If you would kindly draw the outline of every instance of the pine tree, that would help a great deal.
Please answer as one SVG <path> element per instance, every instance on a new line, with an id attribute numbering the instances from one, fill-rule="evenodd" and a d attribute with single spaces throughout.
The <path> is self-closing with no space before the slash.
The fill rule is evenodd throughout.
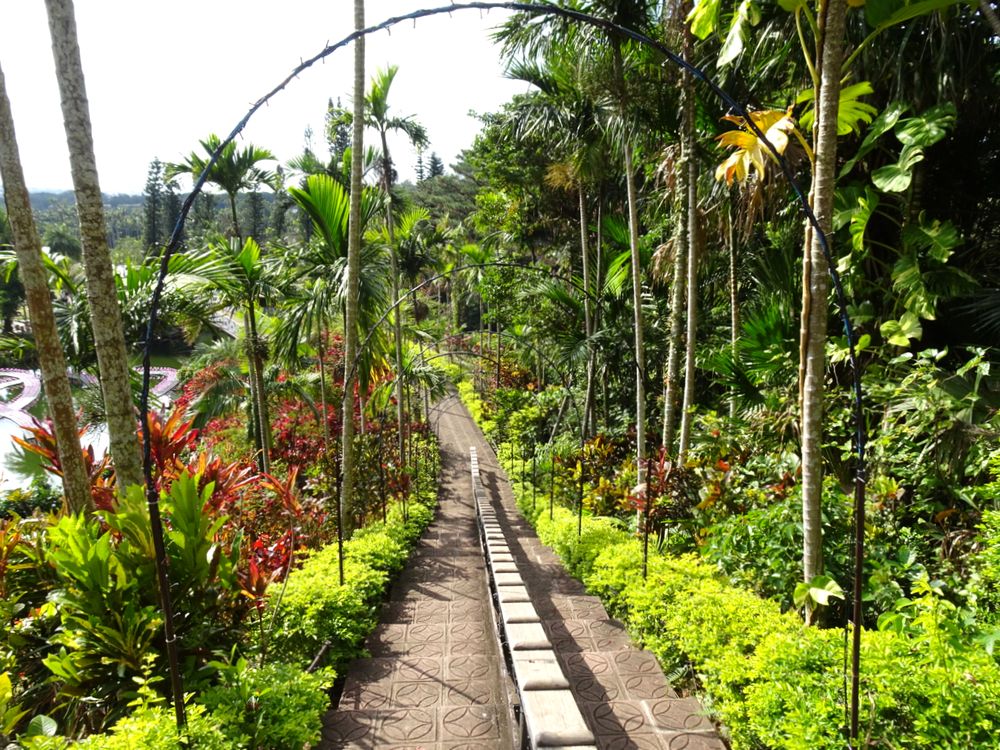
<path id="1" fill-rule="evenodd" d="M 247 204 L 249 236 L 253 237 L 259 242 L 263 242 L 265 231 L 267 226 L 264 201 L 262 194 L 258 191 L 254 190 L 248 196 Z"/>
<path id="2" fill-rule="evenodd" d="M 423 157 L 423 150 L 419 148 L 417 153 L 416 174 L 416 178 L 418 182 L 423 182 L 426 177 L 426 172 Z"/>
<path id="3" fill-rule="evenodd" d="M 146 252 L 160 244 L 163 230 L 160 219 L 164 208 L 164 195 L 163 164 L 155 157 L 149 166 L 144 194 L 144 215 L 143 244 Z"/>
<path id="4" fill-rule="evenodd" d="M 328 100 L 328 107 L 326 116 L 327 138 L 330 154 L 334 162 L 339 165 L 343 163 L 344 155 L 350 147 L 352 142 L 351 127 L 349 119 L 344 117 L 345 112 L 349 112 L 342 105 L 341 101 L 338 97 L 335 105 L 332 100 Z"/>
<path id="5" fill-rule="evenodd" d="M 436 153 L 437 152 L 432 152 L 429 159 L 427 176 L 430 178 L 439 177 L 444 175 L 445 171 L 444 163 Z"/>

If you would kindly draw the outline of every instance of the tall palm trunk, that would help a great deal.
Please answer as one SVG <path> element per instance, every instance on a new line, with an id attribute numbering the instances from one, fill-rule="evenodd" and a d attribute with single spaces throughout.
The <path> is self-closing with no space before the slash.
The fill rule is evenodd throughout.
<path id="1" fill-rule="evenodd" d="M 686 295 L 687 302 L 684 386 L 678 454 L 679 461 L 683 463 L 686 459 L 689 446 L 694 402 L 696 333 L 697 325 L 697 265 L 701 254 L 702 234 L 699 222 L 697 193 L 698 167 L 694 146 L 692 131 L 689 155 L 686 166 L 688 171 L 687 184 L 686 219 L 687 225 L 687 272 Z"/>
<path id="2" fill-rule="evenodd" d="M 498 319 L 495 324 L 496 332 L 496 351 L 495 374 L 495 389 L 499 390 L 500 386 L 501 372 L 501 325 Z"/>
<path id="3" fill-rule="evenodd" d="M 403 370 L 401 315 L 399 303 L 399 280 L 400 274 L 395 242 L 391 189 L 391 164 L 387 142 L 386 133 L 383 129 L 380 133 L 383 155 L 383 181 L 386 194 L 386 218 L 391 266 L 391 282 L 394 328 L 394 339 L 396 378 L 397 421 L 399 426 L 398 435 L 398 444 L 400 465 L 405 466 L 406 459 L 404 429 Z"/>
<path id="4" fill-rule="evenodd" d="M 0 177 L 4 185 L 8 216 L 13 234 L 19 273 L 24 289 L 49 415 L 53 422 L 59 459 L 63 474 L 63 489 L 69 509 L 74 512 L 93 512 L 93 505 L 87 473 L 84 465 L 67 369 L 54 317 L 46 273 L 41 262 L 41 245 L 35 225 L 16 140 L 13 119 L 3 73 L 0 68 Z"/>
<path id="5" fill-rule="evenodd" d="M 250 346 L 251 376 L 256 394 L 256 408 L 260 438 L 261 458 L 262 471 L 266 473 L 270 472 L 270 451 L 271 443 L 270 426 L 267 407 L 263 374 L 263 359 L 261 355 L 257 327 L 256 314 L 254 302 L 252 298 L 248 302 L 248 321 L 250 336 Z"/>
<path id="6" fill-rule="evenodd" d="M 246 352 L 248 369 L 248 383 L 250 395 L 249 404 L 250 432 L 255 445 L 256 459 L 260 471 L 266 471 L 263 444 L 263 440 L 257 388 L 258 380 L 256 374 L 256 361 L 252 351 L 253 336 L 251 331 L 249 314 L 244 314 L 244 325 L 245 347 Z"/>
<path id="7" fill-rule="evenodd" d="M 255 426 L 254 433 L 260 470 L 266 473 L 270 471 L 271 429 L 263 382 L 263 359 L 257 329 L 254 302 L 248 295 L 248 312 L 245 322 L 251 410 Z M 239 247 L 243 245 L 243 237 L 239 223 L 235 193 L 228 193 L 231 216 L 231 232 Z"/>
<path id="8" fill-rule="evenodd" d="M 664 393 L 664 413 L 662 437 L 662 445 L 668 455 L 673 455 L 673 449 L 678 422 L 677 413 L 681 398 L 680 355 L 683 339 L 684 302 L 686 298 L 685 262 L 690 244 L 689 234 L 690 190 L 691 171 L 688 165 L 694 160 L 695 119 L 694 84 L 689 75 L 684 74 L 682 78 L 682 109 L 680 155 L 678 174 L 677 193 L 679 197 L 679 219 L 676 232 L 670 307 L 670 329 Z M 683 49 L 684 58 L 689 60 L 693 47 L 693 35 L 685 25 Z"/>
<path id="9" fill-rule="evenodd" d="M 635 376 L 636 381 L 636 451 L 638 484 L 645 482 L 646 468 L 645 367 L 643 324 L 641 289 L 641 261 L 640 256 L 637 199 L 637 190 L 630 139 L 626 133 L 623 145 L 626 184 L 633 299 Z M 621 45 L 617 40 L 613 40 L 613 64 L 621 117 L 626 121 L 628 108 Z"/>
<path id="10" fill-rule="evenodd" d="M 344 524 L 352 525 L 354 512 L 358 504 L 354 496 L 355 487 L 354 422 L 354 385 L 357 376 L 355 364 L 358 353 L 358 332 L 361 231 L 361 208 L 363 155 L 365 40 L 363 35 L 354 41 L 354 65 L 353 120 L 351 163 L 350 213 L 348 240 L 347 294 L 345 309 L 345 372 L 342 414 L 342 454 L 343 482 L 340 502 Z M 364 0 L 354 0 L 355 30 L 362 31 L 365 22 Z"/>
<path id="11" fill-rule="evenodd" d="M 730 311 L 731 325 L 730 348 L 732 358 L 735 363 L 738 355 L 738 348 L 740 319 L 738 301 L 737 255 L 734 207 L 736 192 L 734 188 L 729 195 L 727 219 L 727 233 L 726 240 L 729 259 Z M 730 395 L 729 414 L 731 420 L 736 418 L 736 392 L 734 387 Z"/>
<path id="12" fill-rule="evenodd" d="M 635 336 L 634 336 L 636 379 L 636 451 L 638 479 L 640 484 L 644 481 L 646 448 L 645 443 L 645 367 L 641 286 L 641 266 L 640 262 L 636 186 L 630 144 L 625 144 L 625 165 L 629 221 Z"/>
<path id="13" fill-rule="evenodd" d="M 803 550 L 803 576 L 808 582 L 823 570 L 821 512 L 822 490 L 822 427 L 829 282 L 827 261 L 818 236 L 808 233 L 811 241 L 805 249 L 808 265 L 808 285 L 803 291 L 802 318 L 805 344 L 800 354 L 803 368 L 801 391 L 802 397 L 801 431 L 802 497 L 804 543 Z M 813 210 L 824 233 L 830 236 L 835 180 L 837 126 L 846 8 L 845 0 L 827 0 L 820 18 L 822 36 L 820 86 L 817 98 L 815 157 L 811 195 Z"/>
<path id="14" fill-rule="evenodd" d="M 113 268 L 109 251 L 102 199 L 94 153 L 92 131 L 72 0 L 46 0 L 53 49 L 81 232 L 86 289 L 110 440 L 110 448 L 120 489 L 143 484 L 142 462 L 136 432 L 137 424 L 131 389 L 128 362 Z"/>
<path id="15" fill-rule="evenodd" d="M 321 403 L 322 425 L 324 440 L 324 451 L 328 453 L 329 449 L 330 437 L 328 415 L 328 404 L 326 384 L 325 351 L 327 337 L 325 330 L 320 332 L 320 339 L 318 349 L 318 360 L 320 379 L 320 393 Z"/>
<path id="16" fill-rule="evenodd" d="M 664 389 L 664 406 L 662 440 L 662 446 L 668 455 L 672 455 L 677 429 L 677 414 L 681 391 L 680 368 L 680 355 L 683 344 L 683 315 L 686 283 L 685 266 L 687 239 L 687 223 L 681 220 L 675 233 L 675 249 L 671 276 L 672 280 L 670 303 L 670 327 Z M 682 166 L 680 170 L 679 185 L 682 196 L 680 215 L 684 216 L 687 199 L 687 170 Z"/>
<path id="17" fill-rule="evenodd" d="M 594 360 L 595 355 L 591 340 L 593 332 L 593 324 L 590 297 L 591 289 L 590 280 L 589 237 L 589 221 L 586 202 L 586 193 L 582 181 L 578 186 L 579 209 L 580 215 L 580 233 L 581 257 L 584 292 L 584 328 L 587 350 L 586 373 L 586 387 L 584 403 L 583 428 L 585 437 L 590 435 L 592 430 Z"/>

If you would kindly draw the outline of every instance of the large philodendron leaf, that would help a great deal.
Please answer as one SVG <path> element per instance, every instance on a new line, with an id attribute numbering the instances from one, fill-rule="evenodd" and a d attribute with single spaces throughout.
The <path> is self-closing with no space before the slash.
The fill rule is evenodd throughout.
<path id="1" fill-rule="evenodd" d="M 885 192 L 902 192 L 908 189 L 912 181 L 913 167 L 924 159 L 923 149 L 917 146 L 905 146 L 900 155 L 899 159 L 896 163 L 882 167 L 874 171 L 871 176 L 873 183 L 881 190 Z"/>
<path id="2" fill-rule="evenodd" d="M 717 27 L 721 4 L 721 0 L 697 0 L 694 6 L 686 19 L 690 25 L 691 31 L 696 37 L 703 40 L 707 38 Z"/>
<path id="3" fill-rule="evenodd" d="M 964 0 L 920 0 L 914 3 L 907 0 L 865 0 L 865 20 L 868 25 L 877 30 L 886 29 L 909 20 L 958 4 Z"/>
<path id="4" fill-rule="evenodd" d="M 927 223 L 925 216 L 921 214 L 918 224 L 906 226 L 903 231 L 903 242 L 908 248 L 918 251 L 926 251 L 930 257 L 942 263 L 947 263 L 954 250 L 962 244 L 963 240 L 955 226 L 949 221 L 942 222 L 937 220 Z"/>
<path id="5" fill-rule="evenodd" d="M 956 118 L 956 110 L 954 104 L 948 102 L 928 109 L 920 115 L 902 120 L 895 129 L 895 133 L 900 142 L 907 146 L 926 148 L 940 141 L 947 135 L 947 131 L 954 126 Z"/>
<path id="6" fill-rule="evenodd" d="M 745 42 L 749 32 L 749 28 L 758 24 L 760 20 L 760 10 L 752 0 L 742 0 L 732 18 L 729 30 L 719 55 L 717 63 L 720 68 L 725 66 L 734 61 L 743 51 Z"/>
<path id="7" fill-rule="evenodd" d="M 864 81 L 841 88 L 837 124 L 838 136 L 848 135 L 853 132 L 860 135 L 862 124 L 871 124 L 878 111 L 875 107 L 858 99 L 863 96 L 873 94 L 874 90 L 870 82 Z M 800 118 L 801 126 L 807 130 L 811 129 L 814 121 L 814 110 L 810 108 L 804 112 Z M 814 98 L 815 92 L 811 88 L 802 92 L 797 98 L 797 103 L 811 102 Z"/>
<path id="8" fill-rule="evenodd" d="M 922 328 L 919 318 L 911 312 L 905 312 L 899 320 L 890 320 L 883 323 L 880 327 L 881 336 L 891 345 L 904 347 L 909 345 L 911 340 L 919 340 L 922 335 Z"/>
<path id="9" fill-rule="evenodd" d="M 893 102 L 886 106 L 876 119 L 872 122 L 864 139 L 856 154 L 846 162 L 840 172 L 839 177 L 842 178 L 852 170 L 856 163 L 869 154 L 877 145 L 877 140 L 894 128 L 901 117 L 910 106 L 903 102 Z"/>
<path id="10" fill-rule="evenodd" d="M 794 604 L 798 607 L 806 607 L 811 610 L 817 605 L 824 606 L 828 605 L 831 598 L 844 599 L 844 593 L 839 584 L 830 576 L 820 575 L 807 582 L 801 582 L 797 585 L 793 594 Z"/>

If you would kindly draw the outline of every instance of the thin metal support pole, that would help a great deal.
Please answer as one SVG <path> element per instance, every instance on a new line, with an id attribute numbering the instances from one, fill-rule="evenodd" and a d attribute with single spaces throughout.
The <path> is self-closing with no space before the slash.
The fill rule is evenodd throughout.
<path id="1" fill-rule="evenodd" d="M 642 515 L 643 527 L 643 553 L 642 574 L 643 580 L 647 580 L 648 570 L 648 553 L 650 526 L 650 507 L 652 500 L 650 488 L 651 467 L 649 457 L 646 458 L 646 481 L 644 510 Z"/>
<path id="2" fill-rule="evenodd" d="M 343 531 L 344 527 L 342 490 L 343 482 L 343 472 L 342 453 L 337 457 L 336 474 L 337 521 L 338 566 L 339 572 L 339 583 L 342 587 L 345 583 L 344 562 L 344 538 Z"/>
<path id="3" fill-rule="evenodd" d="M 532 464 L 532 507 L 533 515 L 536 508 L 536 464 L 537 446 L 533 446 L 531 465 Z"/>
<path id="4" fill-rule="evenodd" d="M 551 521 L 553 519 L 554 507 L 555 486 L 556 464 L 556 455 L 554 449 L 550 454 L 550 463 L 551 467 L 550 480 L 549 507 L 549 517 Z"/>

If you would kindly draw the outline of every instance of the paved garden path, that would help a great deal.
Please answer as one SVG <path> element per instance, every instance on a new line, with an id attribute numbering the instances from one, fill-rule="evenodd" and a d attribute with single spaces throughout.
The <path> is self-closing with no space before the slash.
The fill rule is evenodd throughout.
<path id="1" fill-rule="evenodd" d="M 469 468 L 469 447 L 477 448 L 482 480 L 539 617 L 599 748 L 618 750 L 724 750 L 697 701 L 677 697 L 651 654 L 635 648 L 620 624 L 610 619 L 600 602 L 569 576 L 516 510 L 507 478 L 463 405 L 452 395 L 436 406 L 431 417 L 442 447 L 442 480 L 438 513 L 394 587 L 377 630 L 368 642 L 371 658 L 357 660 L 350 669 L 340 703 L 326 718 L 323 748 L 385 748 L 489 750 L 510 748 L 517 735 L 508 704 L 510 685 L 495 639 L 485 568 L 474 519 Z"/>

